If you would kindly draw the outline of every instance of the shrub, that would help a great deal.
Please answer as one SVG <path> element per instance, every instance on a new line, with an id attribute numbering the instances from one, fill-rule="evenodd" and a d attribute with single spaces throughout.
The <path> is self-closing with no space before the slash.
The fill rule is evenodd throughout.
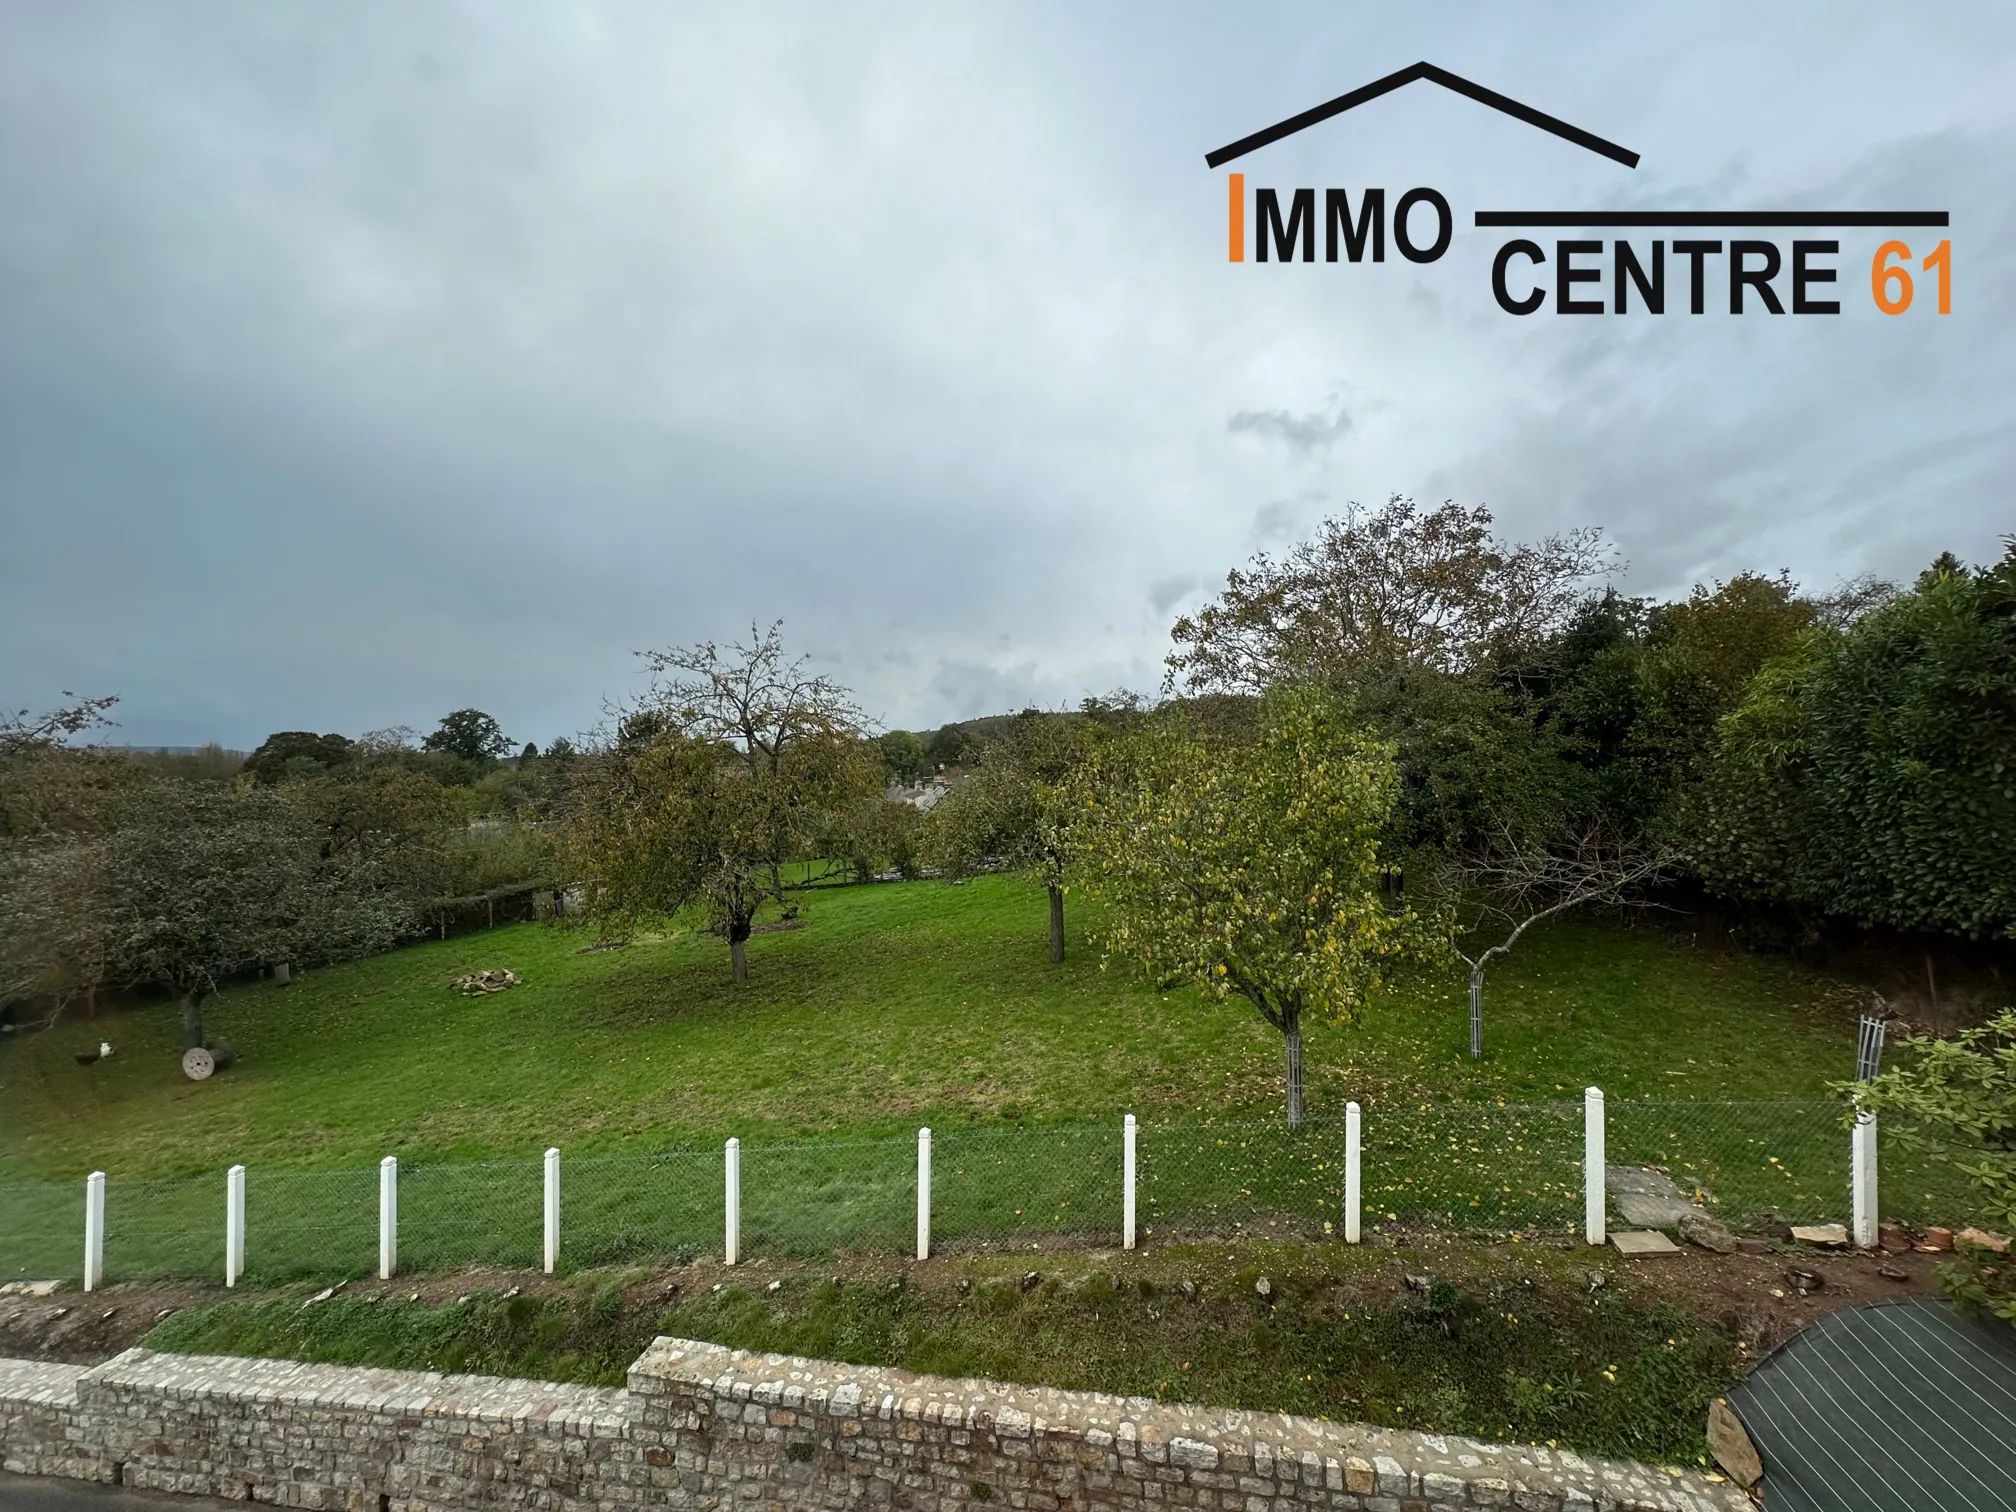
<path id="1" fill-rule="evenodd" d="M 1951 1161 L 1982 1197 L 1984 1219 L 2006 1230 L 2016 1226 L 2016 1009 L 2005 1009 L 1989 1022 L 1950 1039 L 1906 1041 L 1915 1053 L 1907 1064 L 1887 1072 L 1856 1092 L 1862 1108 L 1906 1114 L 1895 1134 L 1901 1141 Z M 1942 1267 L 1941 1282 L 1962 1306 L 1985 1310 L 2016 1325 L 2016 1260 L 1979 1246 L 1963 1245 L 1958 1262 Z"/>

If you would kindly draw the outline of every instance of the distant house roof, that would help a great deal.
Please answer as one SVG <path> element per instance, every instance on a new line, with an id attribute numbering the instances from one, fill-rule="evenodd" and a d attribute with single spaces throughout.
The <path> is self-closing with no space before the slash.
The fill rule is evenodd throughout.
<path id="1" fill-rule="evenodd" d="M 1944 1301 L 1924 1297 L 1843 1308 L 1798 1332 L 1727 1394 L 1764 1463 L 1763 1492 L 1769 1512 L 2003 1512 L 2016 1507 L 2016 1329 L 2003 1322 L 1963 1319 Z"/>

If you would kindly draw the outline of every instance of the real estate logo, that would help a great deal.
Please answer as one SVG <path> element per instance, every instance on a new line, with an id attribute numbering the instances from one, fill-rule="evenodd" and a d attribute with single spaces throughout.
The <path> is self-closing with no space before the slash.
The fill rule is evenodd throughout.
<path id="1" fill-rule="evenodd" d="M 1472 224 L 1481 229 L 1684 233 L 1648 239 L 1588 236 L 1557 237 L 1548 245 L 1525 235 L 1505 240 L 1492 258 L 1491 291 L 1500 309 L 1520 317 L 1538 312 L 1551 301 L 1556 314 L 1666 313 L 1670 299 L 1698 316 L 1726 296 L 1728 313 L 1832 315 L 1842 312 L 1836 289 L 1841 239 L 1798 232 L 1843 230 L 1902 231 L 1949 226 L 1949 212 L 1925 210 L 1479 210 Z M 1256 263 L 1316 262 L 1319 242 L 1324 263 L 1385 262 L 1388 241 L 1404 259 L 1425 265 L 1442 259 L 1452 241 L 1456 218 L 1447 197 L 1432 187 L 1412 187 L 1390 201 L 1386 187 L 1348 187 L 1248 188 L 1244 171 L 1228 174 L 1228 261 L 1242 263 Z M 1432 82 L 1633 169 L 1639 153 L 1423 61 L 1206 154 L 1212 170 L 1416 81 Z M 1897 317 L 1912 308 L 1918 292 L 1912 271 L 1935 278 L 1937 312 L 1951 313 L 1952 243 L 1944 238 L 1917 260 L 1908 241 L 1890 235 L 1876 244 L 1869 266 L 1870 296 L 1880 312 Z M 1710 231 L 1747 232 L 1725 238 L 1698 235 Z"/>

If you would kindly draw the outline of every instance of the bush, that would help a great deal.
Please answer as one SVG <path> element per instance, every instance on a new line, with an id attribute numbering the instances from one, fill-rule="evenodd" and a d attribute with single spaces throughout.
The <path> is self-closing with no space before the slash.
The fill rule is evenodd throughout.
<path id="1" fill-rule="evenodd" d="M 1982 1197 L 1984 1219 L 2006 1229 L 2016 1226 L 2016 1009 L 2005 1009 L 1988 1023 L 1947 1040 L 1907 1040 L 1915 1055 L 1909 1064 L 1882 1074 L 1858 1094 L 1859 1105 L 1873 1111 L 1893 1111 L 1907 1116 L 1895 1133 L 1899 1140 L 1950 1161 Z M 1962 1306 L 1986 1311 L 2016 1325 L 2016 1260 L 1978 1246 L 1962 1246 L 1959 1261 L 1941 1268 L 1942 1283 Z"/>

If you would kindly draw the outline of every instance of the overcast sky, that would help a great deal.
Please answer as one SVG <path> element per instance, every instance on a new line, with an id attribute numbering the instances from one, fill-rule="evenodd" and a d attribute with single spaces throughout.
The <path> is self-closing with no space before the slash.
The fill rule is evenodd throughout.
<path id="1" fill-rule="evenodd" d="M 1290 543 L 1347 502 L 1401 493 L 1489 506 L 1510 537 L 1601 525 L 1640 594 L 1781 566 L 1815 587 L 1864 570 L 1907 577 L 1943 548 L 1981 561 L 2016 524 L 2016 10 L 2005 3 L 1622 6 L 941 6 L 40 3 L 0 7 L 0 701 L 45 707 L 64 689 L 121 695 L 122 740 L 247 746 L 282 727 L 358 732 L 479 705 L 542 746 L 638 688 L 635 649 L 732 636 L 772 617 L 888 724 L 911 727 L 1158 681 L 1170 623 L 1256 550 Z M 1490 298 L 1490 256 L 1509 233 L 1470 228 L 1475 209 L 1604 207 L 1945 209 L 1953 254 L 1953 314 L 1876 312 L 1867 274 L 1881 231 L 1841 232 L 1839 318 L 1730 316 L 1717 282 L 1705 316 L 1509 317 Z M 1642 153 L 1634 171 L 1422 82 L 1241 160 L 1251 184 L 1440 189 L 1457 211 L 1454 246 L 1438 264 L 1228 264 L 1224 181 L 1204 152 L 1423 58 Z"/>

